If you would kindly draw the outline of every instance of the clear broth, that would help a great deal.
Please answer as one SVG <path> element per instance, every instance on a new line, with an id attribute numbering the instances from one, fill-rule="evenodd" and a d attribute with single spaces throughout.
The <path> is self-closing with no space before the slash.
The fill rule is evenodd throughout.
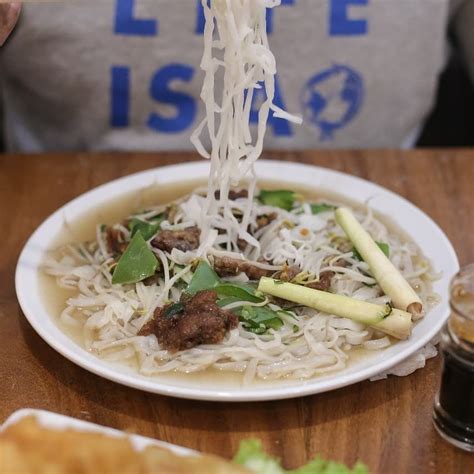
<path id="1" fill-rule="evenodd" d="M 112 224 L 120 221 L 135 211 L 149 206 L 165 204 L 178 199 L 205 185 L 205 181 L 196 180 L 158 187 L 151 187 L 125 194 L 118 199 L 114 199 L 88 211 L 72 222 L 65 222 L 61 231 L 56 237 L 51 252 L 55 252 L 58 248 L 69 243 L 89 241 L 95 238 L 95 229 L 98 224 Z M 243 389 L 243 374 L 234 372 L 226 372 L 214 369 L 194 373 L 173 372 L 147 377 L 176 386 L 183 386 L 205 382 L 207 388 Z M 55 278 L 40 271 L 39 278 L 46 309 L 60 329 L 78 345 L 83 348 L 82 328 L 75 329 L 62 323 L 59 318 L 67 299 L 77 293 L 73 290 L 66 290 L 57 286 Z M 351 370 L 354 365 L 363 361 L 367 363 L 381 352 L 361 349 L 353 349 L 348 352 L 349 358 L 346 368 L 335 372 L 330 372 L 307 379 L 256 380 L 251 384 L 251 388 L 264 388 L 270 383 L 274 386 L 289 386 L 310 383 L 317 377 L 334 377 Z M 309 201 L 323 200 L 329 203 L 349 205 L 353 208 L 362 208 L 362 205 L 334 192 L 320 189 L 316 190 L 289 182 L 260 181 L 258 187 L 268 189 L 291 189 L 301 194 Z M 140 376 L 136 361 L 131 360 L 127 362 L 106 362 L 118 370 Z M 392 222 L 384 216 L 381 220 L 399 235 L 406 238 L 403 232 Z"/>

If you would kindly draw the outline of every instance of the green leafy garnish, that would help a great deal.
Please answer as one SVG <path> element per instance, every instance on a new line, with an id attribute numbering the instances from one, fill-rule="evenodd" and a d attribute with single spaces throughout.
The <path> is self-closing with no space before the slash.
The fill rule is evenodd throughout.
<path id="1" fill-rule="evenodd" d="M 260 441 L 253 439 L 241 441 L 239 449 L 233 460 L 234 463 L 241 465 L 254 472 L 260 474 L 368 474 L 368 469 L 363 463 L 357 463 L 352 470 L 343 464 L 332 461 L 325 461 L 319 456 L 305 465 L 295 470 L 285 470 L 281 465 L 279 460 L 270 456 L 264 452 Z"/>
<path id="2" fill-rule="evenodd" d="M 185 308 L 183 304 L 178 302 L 167 307 L 165 311 L 164 312 L 164 316 L 167 317 L 171 317 L 175 315 L 179 314 L 183 312 Z"/>
<path id="3" fill-rule="evenodd" d="M 193 295 L 200 291 L 212 289 L 221 283 L 221 281 L 219 277 L 209 264 L 203 260 L 199 262 L 199 263 L 195 271 L 186 291 L 188 294 Z"/>
<path id="4" fill-rule="evenodd" d="M 225 297 L 223 298 L 218 300 L 217 304 L 222 308 L 223 307 L 227 306 L 227 305 L 239 302 L 242 302 L 242 304 L 243 305 L 245 305 L 245 301 L 244 303 L 240 298 L 234 297 Z M 235 308 L 231 311 L 237 312 Z"/>
<path id="5" fill-rule="evenodd" d="M 144 239 L 148 240 L 155 235 L 160 228 L 162 223 L 164 219 L 164 214 L 161 214 L 151 219 L 149 222 L 137 218 L 133 218 L 129 220 L 128 226 L 131 232 L 132 237 L 139 231 L 140 231 Z"/>
<path id="6" fill-rule="evenodd" d="M 268 306 L 260 307 L 249 306 L 245 303 L 260 303 L 264 301 L 265 297 L 258 294 L 255 287 L 250 284 L 223 282 L 209 264 L 205 261 L 201 261 L 197 267 L 186 291 L 189 295 L 193 295 L 200 291 L 209 290 L 215 290 L 219 298 L 217 304 L 221 307 L 234 303 L 242 302 L 241 307 L 231 310 L 239 315 L 240 319 L 247 330 L 256 334 L 264 334 L 270 329 L 278 330 L 284 324 L 278 312 L 271 309 Z"/>
<path id="7" fill-rule="evenodd" d="M 380 242 L 376 242 L 377 245 L 387 258 L 389 258 L 390 254 L 390 248 L 388 244 L 386 243 Z M 355 258 L 360 261 L 364 261 L 362 257 L 355 247 L 352 250 L 354 257 Z"/>
<path id="8" fill-rule="evenodd" d="M 258 200 L 263 204 L 270 206 L 278 207 L 289 211 L 293 208 L 296 196 L 295 192 L 287 190 L 262 190 L 258 196 Z"/>
<path id="9" fill-rule="evenodd" d="M 238 452 L 234 457 L 233 462 L 237 464 L 241 465 L 250 470 L 260 474 L 282 474 L 285 473 L 278 460 L 271 457 L 264 452 L 260 441 L 253 439 L 249 439 L 241 441 Z"/>
<path id="10" fill-rule="evenodd" d="M 224 300 L 225 304 L 229 304 L 228 302 L 242 301 L 255 303 L 262 302 L 265 298 L 256 295 L 256 288 L 249 284 L 245 284 L 233 283 L 222 281 L 214 270 L 207 262 L 203 260 L 199 263 L 187 288 L 186 293 L 193 295 L 200 291 L 208 290 L 212 290 L 216 291 L 219 299 Z M 220 303 L 221 306 L 225 305 Z"/>
<path id="11" fill-rule="evenodd" d="M 264 334 L 270 329 L 279 330 L 284 324 L 277 311 L 274 311 L 267 307 L 244 306 L 240 313 L 240 319 L 243 323 L 245 329 L 256 334 Z"/>
<path id="12" fill-rule="evenodd" d="M 147 244 L 141 233 L 137 232 L 132 239 L 118 262 L 113 274 L 112 279 L 112 284 L 123 284 L 136 283 L 145 279 L 153 275 L 158 267 L 158 262 L 155 256 Z"/>
<path id="13" fill-rule="evenodd" d="M 336 209 L 336 206 L 331 205 L 326 203 L 320 203 L 318 204 L 311 204 L 311 210 L 313 215 L 315 215 L 326 212 L 333 211 Z"/>
<path id="14" fill-rule="evenodd" d="M 235 301 L 239 300 L 248 302 L 257 303 L 261 302 L 265 299 L 259 297 L 255 295 L 255 290 L 251 287 L 247 287 L 244 285 L 240 285 L 228 283 L 223 283 L 213 288 L 217 293 L 219 298 L 235 298 Z"/>

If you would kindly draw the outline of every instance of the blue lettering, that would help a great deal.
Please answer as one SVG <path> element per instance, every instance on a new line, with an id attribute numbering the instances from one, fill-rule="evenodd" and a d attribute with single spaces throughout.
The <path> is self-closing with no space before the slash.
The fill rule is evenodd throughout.
<path id="1" fill-rule="evenodd" d="M 205 21 L 204 8 L 202 4 L 202 0 L 196 0 L 197 4 L 197 16 L 195 33 L 201 36 L 204 32 L 205 26 Z M 208 0 L 208 5 L 210 2 L 210 0 Z"/>
<path id="2" fill-rule="evenodd" d="M 290 124 L 287 120 L 274 117 L 273 111 L 270 111 L 269 117 L 267 122 L 268 126 L 272 127 L 275 136 L 292 136 L 293 134 L 292 128 Z M 259 111 L 255 109 L 255 104 L 261 103 L 267 99 L 266 91 L 262 84 L 262 88 L 258 89 L 254 89 L 254 93 L 250 115 L 250 123 L 258 123 L 258 119 Z M 277 76 L 275 79 L 275 85 L 274 104 L 285 111 L 285 106 Z"/>
<path id="3" fill-rule="evenodd" d="M 192 124 L 196 117 L 197 109 L 195 101 L 192 96 L 182 92 L 176 92 L 171 87 L 173 81 L 178 80 L 190 82 L 194 75 L 194 69 L 188 65 L 180 64 L 170 64 L 156 71 L 151 81 L 150 90 L 150 94 L 153 99 L 161 103 L 170 105 L 176 108 L 177 112 L 174 117 L 166 117 L 157 113 L 150 114 L 147 123 L 150 128 L 158 132 L 174 133 L 178 133 L 185 130 Z"/>
<path id="4" fill-rule="evenodd" d="M 370 0 L 331 0 L 330 7 L 330 16 L 329 20 L 330 26 L 330 36 L 348 36 L 365 35 L 368 31 L 368 21 L 365 19 L 349 19 L 349 8 L 353 5 L 366 6 Z"/>
<path id="5" fill-rule="evenodd" d="M 110 115 L 110 121 L 111 127 L 119 128 L 129 126 L 129 120 L 130 88 L 130 68 L 123 66 L 112 66 L 111 71 L 111 92 Z"/>
<path id="6" fill-rule="evenodd" d="M 154 19 L 140 19 L 134 17 L 134 8 L 135 0 L 117 0 L 116 3 L 115 20 L 114 33 L 116 34 L 136 36 L 156 36 L 158 33 L 158 21 Z"/>

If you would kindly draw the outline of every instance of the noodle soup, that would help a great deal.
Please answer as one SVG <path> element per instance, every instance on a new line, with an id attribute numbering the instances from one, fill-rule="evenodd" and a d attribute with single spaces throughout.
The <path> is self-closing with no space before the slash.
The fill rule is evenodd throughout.
<path id="1" fill-rule="evenodd" d="M 162 347 L 155 334 L 140 335 L 140 331 L 155 315 L 156 309 L 180 303 L 196 272 L 196 261 L 209 260 L 211 268 L 220 252 L 228 252 L 226 256 L 239 253 L 250 262 L 266 261 L 259 268 L 279 277 L 285 268 L 299 267 L 300 272 L 290 280 L 302 285 L 317 284 L 330 276 L 328 291 L 383 305 L 389 300 L 370 275 L 364 261 L 355 257 L 352 247 L 334 222 L 334 206 L 343 204 L 351 207 L 370 232 L 390 248 L 390 257 L 420 295 L 427 308 L 435 302 L 430 283 L 432 277 L 429 265 L 416 246 L 408 241 L 399 230 L 368 210 L 332 193 L 312 191 L 286 183 L 260 183 L 260 190 L 292 190 L 298 200 L 291 211 L 258 202 L 253 203 L 253 226 L 262 217 L 277 212 L 277 217 L 254 233 L 262 244 L 262 254 L 252 256 L 247 249 L 224 250 L 223 240 L 216 242 L 214 255 L 198 257 L 191 252 L 186 262 L 186 252 L 170 252 L 149 246 L 158 258 L 165 259 L 154 282 L 117 285 L 103 274 L 104 266 L 116 265 L 117 256 L 102 255 L 96 236 L 114 225 L 121 226 L 128 215 L 136 215 L 136 209 L 146 210 L 150 218 L 169 206 L 165 204 L 176 199 L 174 207 L 185 209 L 190 200 L 206 199 L 202 192 L 189 194 L 194 189 L 199 188 L 200 182 L 157 189 L 149 188 L 138 194 L 129 195 L 89 213 L 77 221 L 66 225 L 44 269 L 55 277 L 40 275 L 51 313 L 55 315 L 60 326 L 75 342 L 99 357 L 121 365 L 124 370 L 137 371 L 148 378 L 158 376 L 178 384 L 180 380 L 202 378 L 216 386 L 251 384 L 255 386 L 270 383 L 295 383 L 324 374 L 335 374 L 342 370 L 349 370 L 352 364 L 393 344 L 396 340 L 368 325 L 269 298 L 258 301 L 227 301 L 220 297 L 224 310 L 235 312 L 239 318 L 238 327 L 228 331 L 219 344 L 201 344 L 182 350 L 168 350 Z M 243 271 L 235 275 L 218 277 L 228 286 L 255 292 L 255 286 Z M 249 316 L 261 317 L 259 308 L 264 308 L 281 320 L 271 325 L 258 325 Z M 178 213 L 164 224 L 168 231 L 180 227 L 188 217 Z M 300 255 L 287 256 L 293 242 L 309 248 Z M 168 287 L 163 270 L 168 265 L 168 282 L 180 274 L 174 286 Z M 81 245 L 87 250 L 88 260 L 80 251 Z M 235 204 L 241 206 L 245 197 L 238 197 Z M 284 265 L 279 252 L 286 251 Z M 328 245 L 324 235 L 336 244 Z"/>

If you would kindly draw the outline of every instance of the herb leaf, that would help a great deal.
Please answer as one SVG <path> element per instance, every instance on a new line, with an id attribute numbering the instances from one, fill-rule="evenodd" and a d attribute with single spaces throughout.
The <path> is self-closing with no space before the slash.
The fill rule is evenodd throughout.
<path id="1" fill-rule="evenodd" d="M 313 215 L 315 215 L 326 212 L 333 211 L 336 209 L 336 206 L 331 205 L 326 203 L 319 203 L 317 204 L 311 204 L 311 210 Z"/>
<path id="2" fill-rule="evenodd" d="M 213 288 L 217 293 L 219 298 L 235 298 L 235 301 L 244 301 L 248 302 L 257 303 L 265 300 L 255 295 L 255 290 L 250 287 L 246 287 L 243 285 L 239 285 L 227 283 L 223 283 Z"/>
<path id="3" fill-rule="evenodd" d="M 225 297 L 223 298 L 218 300 L 217 304 L 221 308 L 233 303 L 239 302 L 243 301 L 239 298 L 235 297 Z M 237 313 L 239 312 L 238 308 L 235 308 L 231 310 Z M 244 302 L 243 305 L 245 304 Z"/>
<path id="4" fill-rule="evenodd" d="M 112 277 L 112 284 L 121 284 L 136 283 L 145 279 L 153 275 L 158 267 L 158 261 L 144 239 L 140 231 L 138 231 L 131 240 L 125 251 L 119 260 Z"/>
<path id="5" fill-rule="evenodd" d="M 164 311 L 164 316 L 167 317 L 171 317 L 178 314 L 183 312 L 185 308 L 183 304 L 179 302 L 166 307 L 168 308 Z"/>
<path id="6" fill-rule="evenodd" d="M 387 258 L 389 258 L 390 254 L 390 248 L 388 244 L 386 243 L 380 242 L 376 242 L 377 245 Z M 362 257 L 355 247 L 352 250 L 354 257 L 355 258 L 360 261 L 364 261 Z"/>
<path id="7" fill-rule="evenodd" d="M 186 291 L 188 294 L 193 295 L 200 291 L 206 290 L 214 288 L 222 282 L 219 277 L 209 264 L 206 261 L 202 260 L 198 265 L 195 271 Z"/>
<path id="8" fill-rule="evenodd" d="M 279 330 L 284 324 L 276 311 L 274 311 L 267 307 L 244 306 L 240 313 L 240 319 L 242 322 L 245 329 L 256 334 L 264 334 L 270 329 Z"/>
<path id="9" fill-rule="evenodd" d="M 295 192 L 287 190 L 262 190 L 258 196 L 258 200 L 263 204 L 267 205 L 281 208 L 289 211 L 293 208 L 295 200 L 296 194 Z"/>
<path id="10" fill-rule="evenodd" d="M 164 219 L 164 214 L 161 214 L 153 218 L 150 222 L 135 218 L 130 219 L 128 226 L 131 232 L 132 237 L 139 231 L 140 231 L 144 239 L 148 240 L 155 235 L 160 228 L 162 223 Z"/>

